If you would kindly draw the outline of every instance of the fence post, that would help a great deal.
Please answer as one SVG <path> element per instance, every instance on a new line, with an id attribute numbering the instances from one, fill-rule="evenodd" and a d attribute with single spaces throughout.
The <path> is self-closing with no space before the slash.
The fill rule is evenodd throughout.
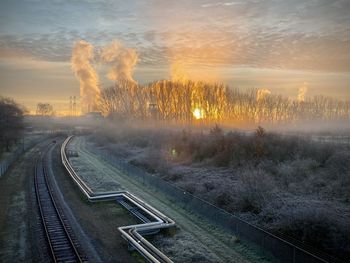
<path id="1" fill-rule="evenodd" d="M 293 247 L 293 263 L 295 263 L 295 247 Z"/>

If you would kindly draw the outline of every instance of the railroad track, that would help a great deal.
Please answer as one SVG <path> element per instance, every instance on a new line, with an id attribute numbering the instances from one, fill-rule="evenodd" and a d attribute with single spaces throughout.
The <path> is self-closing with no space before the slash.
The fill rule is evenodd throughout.
<path id="1" fill-rule="evenodd" d="M 58 203 L 55 199 L 54 190 L 50 183 L 47 170 L 46 155 L 40 156 L 36 162 L 35 169 L 35 188 L 41 219 L 52 257 L 53 262 L 88 262 L 86 258 L 79 249 L 79 245 L 76 239 L 74 238 L 68 221 L 65 217 Z"/>

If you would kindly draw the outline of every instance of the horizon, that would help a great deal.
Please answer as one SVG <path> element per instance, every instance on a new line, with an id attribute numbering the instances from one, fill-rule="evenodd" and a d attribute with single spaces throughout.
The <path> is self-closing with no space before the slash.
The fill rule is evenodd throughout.
<path id="1" fill-rule="evenodd" d="M 270 90 L 272 94 L 279 94 L 291 98 L 297 98 L 299 88 L 307 84 L 307 97 L 321 95 L 349 101 L 350 65 L 350 25 L 349 3 L 345 1 L 290 2 L 286 1 L 231 1 L 227 2 L 213 1 L 179 1 L 175 2 L 143 1 L 131 2 L 117 1 L 77 1 L 73 3 L 66 1 L 47 2 L 39 1 L 5 1 L 1 2 L 0 21 L 0 76 L 2 80 L 0 91 L 2 96 L 13 98 L 33 112 L 39 102 L 52 104 L 57 112 L 62 112 L 68 109 L 70 95 L 79 97 L 79 82 L 72 71 L 71 59 L 74 45 L 82 39 L 92 44 L 97 58 L 101 49 L 115 41 L 121 42 L 125 47 L 136 51 L 138 58 L 132 76 L 138 83 L 143 84 L 162 79 L 174 79 L 174 68 L 188 79 L 221 82 L 233 88 L 244 90 L 252 88 Z M 98 75 L 100 88 L 110 87 L 113 83 L 106 75 L 108 66 L 97 60 L 91 62 Z"/>

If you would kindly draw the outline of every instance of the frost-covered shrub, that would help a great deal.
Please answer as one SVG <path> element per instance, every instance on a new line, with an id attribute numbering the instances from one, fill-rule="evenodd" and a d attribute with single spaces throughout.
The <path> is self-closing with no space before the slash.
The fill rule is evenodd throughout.
<path id="1" fill-rule="evenodd" d="M 200 162 L 208 158 L 212 158 L 216 153 L 217 152 L 217 148 L 214 141 L 210 140 L 209 140 L 205 143 L 201 142 L 199 145 L 199 146 L 194 153 L 193 159 L 194 161 L 198 161 Z"/>
<path id="2" fill-rule="evenodd" d="M 350 149 L 343 146 L 313 142 L 306 137 L 287 136 L 261 131 L 251 134 L 232 132 L 225 133 L 217 126 L 208 132 L 184 131 L 168 131 L 145 129 L 123 130 L 114 134 L 110 132 L 103 137 L 96 137 L 101 145 L 109 148 L 127 160 L 173 183 L 182 189 L 198 196 L 230 212 L 234 212 L 250 221 L 270 228 L 274 231 L 279 230 L 296 238 L 308 241 L 322 249 L 336 253 L 337 246 L 344 255 L 346 244 L 344 237 L 346 230 L 344 220 L 339 220 L 333 224 L 331 220 L 346 212 L 345 207 L 340 207 L 338 215 L 331 207 L 339 202 L 349 205 L 350 201 Z"/>
<path id="3" fill-rule="evenodd" d="M 183 187 L 185 191 L 191 194 L 194 194 L 196 191 L 196 186 L 192 184 L 185 184 Z"/>
<path id="4" fill-rule="evenodd" d="M 203 185 L 206 191 L 208 192 L 215 189 L 215 187 L 216 183 L 212 181 L 207 181 L 203 183 Z"/>
<path id="5" fill-rule="evenodd" d="M 225 145 L 223 149 L 219 152 L 217 153 L 213 159 L 215 166 L 221 167 L 225 167 L 229 166 L 230 162 L 231 162 L 232 158 L 233 147 L 230 145 Z"/>
<path id="6" fill-rule="evenodd" d="M 230 206 L 232 204 L 233 200 L 229 193 L 225 192 L 221 193 L 215 198 L 215 204 L 220 207 L 224 208 Z"/>
<path id="7" fill-rule="evenodd" d="M 129 142 L 130 144 L 131 145 L 142 148 L 146 148 L 149 144 L 149 140 L 146 138 L 142 136 L 137 136 L 135 137 Z"/>
<path id="8" fill-rule="evenodd" d="M 125 157 L 132 155 L 132 149 L 129 148 L 127 144 L 123 143 L 115 144 L 117 143 L 111 143 L 108 148 L 109 148 L 112 153 L 118 156 Z"/>
<path id="9" fill-rule="evenodd" d="M 165 179 L 168 180 L 173 181 L 173 182 L 181 180 L 183 178 L 183 174 L 179 173 L 169 172 L 169 173 L 165 175 Z"/>
<path id="10" fill-rule="evenodd" d="M 138 166 L 144 168 L 147 172 L 152 173 L 156 173 L 161 170 L 166 168 L 165 167 L 165 163 L 162 159 L 161 152 L 157 149 L 151 148 L 146 150 L 146 151 L 139 154 L 130 160 L 130 163 L 136 166 Z"/>
<path id="11" fill-rule="evenodd" d="M 325 165 L 329 171 L 337 177 L 341 176 L 343 174 L 349 173 L 350 169 L 350 151 L 341 151 L 334 153 L 329 157 L 325 163 Z"/>
<path id="12" fill-rule="evenodd" d="M 245 212 L 246 211 L 257 213 L 259 213 L 264 205 L 272 196 L 275 188 L 275 184 L 272 178 L 263 171 L 259 169 L 255 169 L 250 167 L 250 168 L 241 171 L 238 177 L 238 186 L 236 190 L 236 193 L 238 201 L 238 209 Z"/>
<path id="13" fill-rule="evenodd" d="M 333 153 L 339 150 L 336 146 L 329 144 L 322 144 L 314 142 L 305 142 L 300 146 L 301 148 L 299 152 L 300 158 L 311 158 L 315 160 L 321 164 L 324 165 L 328 159 L 332 156 Z"/>
<path id="14" fill-rule="evenodd" d="M 310 159 L 297 159 L 297 160 L 282 162 L 284 163 L 279 163 L 276 167 L 276 171 L 277 175 L 276 178 L 283 186 L 288 188 L 291 185 L 295 186 L 295 184 L 302 186 L 301 183 L 309 178 L 320 165 L 314 160 Z"/>
<path id="15" fill-rule="evenodd" d="M 152 148 L 148 150 L 146 154 L 147 158 L 145 160 L 145 164 L 152 168 L 157 172 L 162 174 L 167 173 L 168 169 L 168 165 L 163 156 L 161 151 L 158 149 L 156 148 Z"/>
<path id="16" fill-rule="evenodd" d="M 273 134 L 269 135 L 268 134 L 264 140 L 264 146 L 266 153 L 266 158 L 270 160 L 272 160 L 276 162 L 280 162 L 291 159 L 292 157 L 296 155 L 299 149 L 298 148 L 298 144 L 296 139 L 294 138 L 290 138 L 286 139 L 281 137 L 281 136 Z"/>
<path id="17" fill-rule="evenodd" d="M 274 225 L 275 229 L 284 234 L 305 242 L 313 246 L 336 255 L 347 253 L 350 253 L 350 221 L 348 220 L 349 210 L 345 214 L 337 212 L 337 208 L 329 207 L 329 204 L 305 199 L 301 202 L 291 200 L 277 210 L 273 212 L 275 220 Z"/>

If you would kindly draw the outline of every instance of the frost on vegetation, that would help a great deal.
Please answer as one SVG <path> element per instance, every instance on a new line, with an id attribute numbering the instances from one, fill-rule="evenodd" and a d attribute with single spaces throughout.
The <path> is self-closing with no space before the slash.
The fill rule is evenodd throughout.
<path id="1" fill-rule="evenodd" d="M 70 146 L 71 149 L 78 150 L 80 156 L 76 157 L 70 157 L 70 161 L 72 165 L 75 170 L 82 178 L 93 191 L 116 191 L 123 190 L 123 187 L 116 181 L 112 178 L 104 178 L 102 174 L 95 171 L 97 171 L 89 160 L 88 156 L 86 154 L 79 143 L 82 143 L 79 141 L 73 140 Z M 102 169 L 104 167 L 98 167 Z M 94 164 L 97 165 L 99 164 Z"/>
<path id="2" fill-rule="evenodd" d="M 140 129 L 120 129 L 117 134 L 102 130 L 92 139 L 106 150 L 143 169 L 172 183 L 188 192 L 196 195 L 218 206 L 272 230 L 285 232 L 296 238 L 303 237 L 330 253 L 342 253 L 350 256 L 350 248 L 342 246 L 344 239 L 350 242 L 350 238 L 343 238 L 344 223 L 330 224 L 332 216 L 347 214 L 350 202 L 350 149 L 344 145 L 322 144 L 310 141 L 307 137 L 287 136 L 268 132 L 263 129 L 258 129 L 253 133 L 248 134 L 233 132 L 226 133 L 217 126 L 207 132 L 170 130 Z M 332 237 L 325 235 L 317 235 L 317 231 L 328 233 L 331 228 L 333 232 Z M 324 218 L 323 223 L 316 220 L 317 216 Z M 314 224 L 316 228 L 306 228 L 309 223 Z M 319 204 L 316 208 L 304 203 Z M 321 212 L 311 215 L 317 208 Z M 341 246 L 341 251 L 334 249 Z M 328 236 L 327 242 L 322 240 Z M 332 211 L 331 207 L 338 207 Z"/>
<path id="3" fill-rule="evenodd" d="M 293 198 L 290 200 L 286 199 L 279 203 L 272 203 L 267 206 L 261 216 L 266 219 L 264 223 L 266 226 L 267 222 L 271 223 L 267 227 L 277 230 L 282 233 L 291 236 L 298 232 L 298 239 L 313 245 L 324 250 L 338 249 L 341 248 L 345 250 L 350 249 L 349 243 L 350 231 L 350 208 L 339 203 L 315 200 L 304 198 L 297 199 Z"/>
<path id="4" fill-rule="evenodd" d="M 153 241 L 159 249 L 172 258 L 172 256 L 176 256 L 177 262 L 212 263 L 221 262 L 219 258 L 209 251 L 198 242 L 194 241 L 192 236 L 187 234 L 183 231 L 179 231 L 181 232 L 174 235 L 175 236 L 168 237 L 164 235 L 156 235 Z M 194 243 L 197 246 L 193 246 Z"/>

